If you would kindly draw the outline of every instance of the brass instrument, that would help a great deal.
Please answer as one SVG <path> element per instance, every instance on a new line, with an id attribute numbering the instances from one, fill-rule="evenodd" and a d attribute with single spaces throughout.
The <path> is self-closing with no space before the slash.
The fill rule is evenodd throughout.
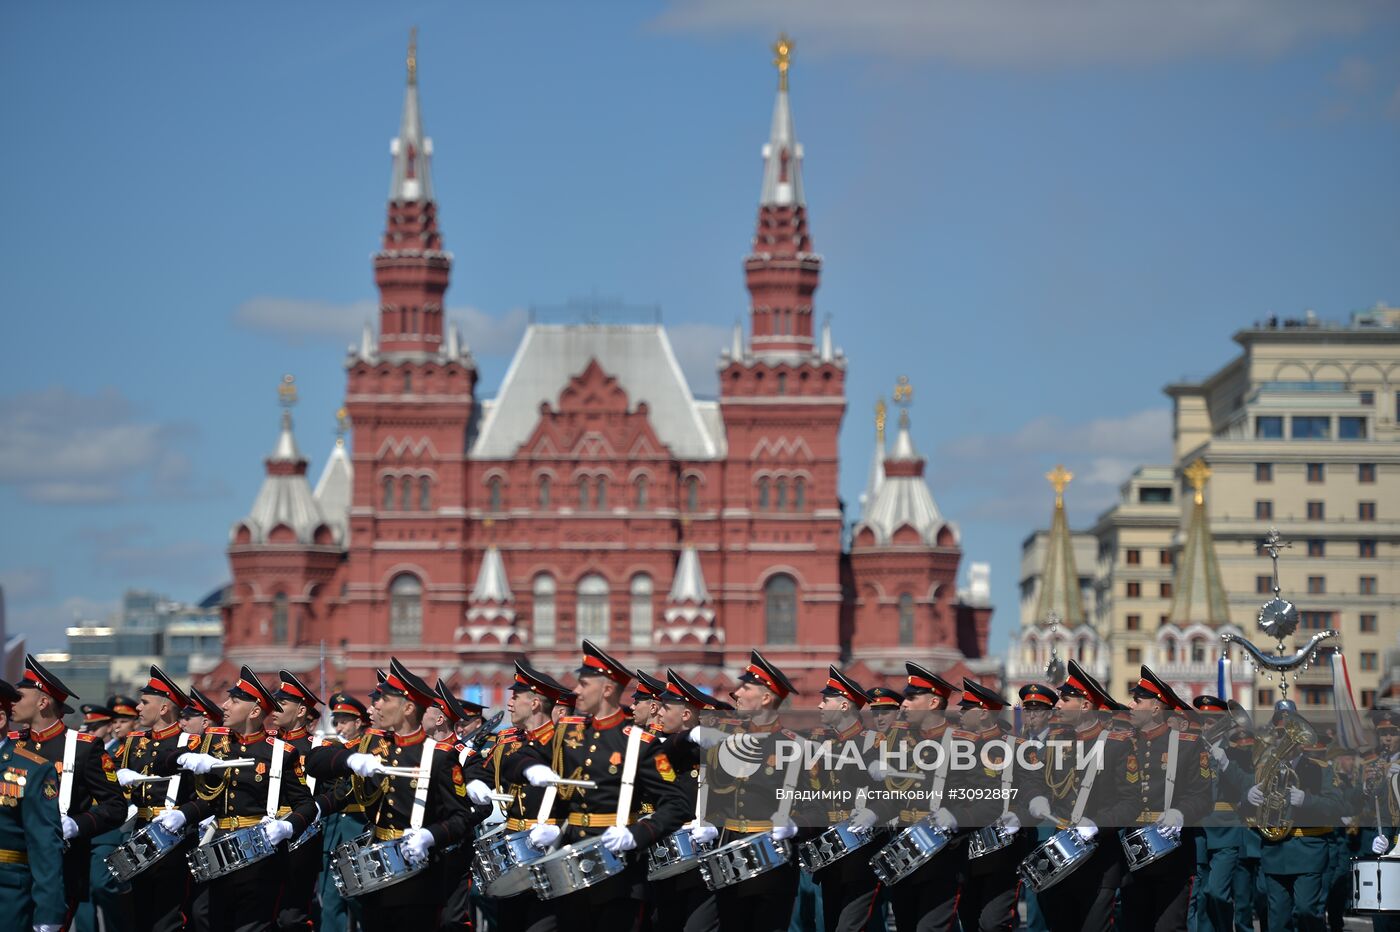
<path id="1" fill-rule="evenodd" d="M 1253 732 L 1252 722 L 1249 714 L 1239 702 L 1232 699 L 1227 701 L 1227 712 L 1213 717 L 1209 724 L 1202 730 L 1202 740 L 1209 745 L 1218 744 L 1226 738 L 1231 731 L 1238 729 L 1252 736 Z"/>
<path id="2" fill-rule="evenodd" d="M 1300 750 L 1316 743 L 1318 736 L 1316 730 L 1300 716 L 1287 713 L 1282 721 L 1282 733 L 1267 739 L 1255 766 L 1256 781 L 1260 786 L 1264 799 L 1253 814 L 1246 817 L 1247 824 L 1257 829 L 1264 838 L 1270 841 L 1279 841 L 1289 836 L 1293 828 L 1293 818 L 1290 790 L 1298 785 L 1298 775 L 1289 762 Z"/>

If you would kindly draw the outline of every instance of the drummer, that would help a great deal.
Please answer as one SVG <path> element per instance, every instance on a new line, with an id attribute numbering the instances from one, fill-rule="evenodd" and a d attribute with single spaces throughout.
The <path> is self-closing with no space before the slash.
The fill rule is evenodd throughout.
<path id="1" fill-rule="evenodd" d="M 56 803 L 60 786 L 53 763 L 17 743 L 10 731 L 12 705 L 20 699 L 20 693 L 9 683 L 0 679 L 0 765 L 5 777 L 5 804 L 0 806 L 0 851 L 9 856 L 0 858 L 0 874 L 5 892 L 0 898 L 10 928 L 48 932 L 59 930 L 66 921 L 60 819 Z"/>
<path id="2" fill-rule="evenodd" d="M 323 840 L 321 846 L 321 872 L 318 879 L 318 890 L 320 905 L 320 932 L 347 932 L 352 915 L 358 926 L 360 919 L 359 903 L 354 899 L 342 896 L 330 868 L 330 858 L 338 846 L 363 834 L 366 825 L 363 806 L 352 798 L 335 805 L 335 810 L 323 814 Z M 360 700 L 345 692 L 334 692 L 328 700 L 334 734 L 321 740 L 320 747 L 336 747 L 357 748 L 369 724 L 368 710 Z M 336 795 L 350 796 L 349 778 L 345 777 L 328 785 L 325 789 Z"/>
<path id="3" fill-rule="evenodd" d="M 636 672 L 637 686 L 631 696 L 631 719 L 632 723 L 651 730 L 655 733 L 660 733 L 660 726 L 657 716 L 660 710 L 660 696 L 666 692 L 667 683 L 637 668 Z"/>
<path id="4" fill-rule="evenodd" d="M 191 701 L 157 665 L 150 665 L 148 683 L 140 690 L 141 696 L 137 704 L 138 729 L 128 734 L 117 757 L 117 780 L 128 792 L 131 805 L 136 807 L 135 830 L 148 825 L 159 813 L 187 802 L 193 794 L 194 777 L 186 775 L 178 782 L 141 782 L 138 777 L 160 775 L 159 763 L 167 754 L 198 750 L 199 738 L 183 732 L 178 715 Z M 135 928 L 175 932 L 183 927 L 189 908 L 185 854 L 194 847 L 196 839 L 191 835 L 173 852 L 131 880 Z"/>
<path id="5" fill-rule="evenodd" d="M 208 727 L 221 727 L 223 723 L 222 708 L 209 697 L 192 685 L 185 691 L 190 703 L 181 711 L 181 728 L 188 735 L 194 735 L 201 738 Z M 208 882 L 196 882 L 188 878 L 191 884 L 188 932 L 210 932 L 212 925 L 210 911 Z"/>
<path id="6" fill-rule="evenodd" d="M 871 730 L 881 739 L 890 732 L 892 726 L 899 716 L 902 694 L 893 689 L 881 685 L 867 690 L 867 707 L 871 714 Z"/>
<path id="7" fill-rule="evenodd" d="M 1021 713 L 1021 736 L 1023 740 L 1035 746 L 1038 759 L 1054 723 L 1054 708 L 1059 696 L 1052 687 L 1042 683 L 1028 683 L 1018 690 Z M 1026 927 L 1029 932 L 1046 932 L 1047 928 L 1036 893 L 1024 884 L 1022 890 L 1025 901 Z M 1052 831 L 1044 823 L 1034 827 L 1037 844 L 1048 840 Z M 1027 802 L 1037 793 L 1028 791 L 1023 802 Z"/>
<path id="8" fill-rule="evenodd" d="M 468 928 L 471 903 L 471 866 L 473 853 L 471 833 L 463 841 L 442 851 L 440 857 L 443 862 L 444 903 L 438 927 L 443 930 Z M 458 737 L 457 727 L 469 714 L 462 701 L 453 693 L 444 680 L 439 679 L 435 687 L 436 709 L 440 714 L 440 720 L 434 729 L 428 729 L 426 723 L 429 713 L 425 713 L 425 726 L 429 739 L 452 745 L 465 780 L 467 778 L 467 760 L 475 756 L 475 749 L 464 744 Z"/>
<path id="9" fill-rule="evenodd" d="M 313 746 L 315 729 L 321 717 L 321 701 L 315 692 L 290 671 L 280 670 L 279 684 L 275 697 L 281 705 L 271 715 L 270 720 L 280 738 L 295 749 L 303 762 Z M 308 928 L 312 922 L 312 903 L 321 866 L 321 844 L 314 841 L 301 845 L 294 851 L 289 851 L 289 865 L 279 906 L 277 928 L 287 930 Z M 314 783 L 308 780 L 308 788 L 314 795 Z"/>

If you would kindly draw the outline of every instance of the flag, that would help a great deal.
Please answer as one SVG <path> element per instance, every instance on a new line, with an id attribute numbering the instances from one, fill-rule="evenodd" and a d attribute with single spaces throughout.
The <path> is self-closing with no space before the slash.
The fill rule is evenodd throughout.
<path id="1" fill-rule="evenodd" d="M 1341 651 L 1333 651 L 1330 658 L 1332 670 L 1334 703 L 1337 716 L 1337 743 L 1347 749 L 1356 750 L 1363 746 L 1364 740 L 1360 718 L 1354 700 L 1345 658 Z"/>

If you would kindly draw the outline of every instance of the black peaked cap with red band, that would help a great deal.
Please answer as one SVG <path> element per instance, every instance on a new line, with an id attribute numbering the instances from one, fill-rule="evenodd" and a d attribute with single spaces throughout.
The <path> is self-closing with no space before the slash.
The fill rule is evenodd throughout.
<path id="1" fill-rule="evenodd" d="M 369 717 L 367 707 L 359 700 L 346 692 L 336 692 L 331 695 L 329 702 L 332 715 L 348 715 L 357 717 L 367 722 Z"/>
<path id="2" fill-rule="evenodd" d="M 1067 678 L 1059 690 L 1061 696 L 1085 698 L 1091 701 L 1098 709 L 1109 710 L 1117 704 L 1098 681 L 1086 671 L 1074 659 L 1067 662 Z"/>
<path id="3" fill-rule="evenodd" d="M 206 718 L 213 724 L 217 726 L 223 724 L 223 712 L 219 704 L 214 702 L 209 696 L 191 685 L 187 693 L 189 700 L 186 710 L 193 714 L 197 714 Z"/>
<path id="4" fill-rule="evenodd" d="M 85 726 L 95 726 L 109 723 L 115 720 L 111 710 L 99 704 L 82 704 L 79 709 L 83 713 Z"/>
<path id="5" fill-rule="evenodd" d="M 166 673 L 153 663 L 149 670 L 149 682 L 139 690 L 141 694 L 160 697 L 173 702 L 177 710 L 182 709 L 189 704 L 189 698 Z"/>
<path id="6" fill-rule="evenodd" d="M 269 690 L 248 666 L 243 665 L 237 683 L 228 690 L 230 696 L 244 700 L 257 702 L 267 713 L 280 708 L 280 704 L 271 690 Z"/>
<path id="7" fill-rule="evenodd" d="M 1196 696 L 1193 700 L 1192 704 L 1196 710 L 1211 712 L 1222 712 L 1227 711 L 1228 707 L 1227 701 L 1219 697 L 1208 695 Z"/>
<path id="8" fill-rule="evenodd" d="M 106 706 L 111 709 L 117 718 L 137 718 L 137 701 L 132 697 L 120 695 L 111 695 L 106 702 Z"/>
<path id="9" fill-rule="evenodd" d="M 279 686 L 276 696 L 279 701 L 289 701 L 304 705 L 313 710 L 321 704 L 321 699 L 294 674 L 286 670 L 279 670 Z"/>
<path id="10" fill-rule="evenodd" d="M 381 692 L 387 695 L 395 695 L 407 698 L 422 709 L 438 704 L 435 690 L 419 677 L 410 671 L 396 658 L 391 658 L 388 674 L 380 687 Z"/>
<path id="11" fill-rule="evenodd" d="M 20 688 L 35 688 L 52 698 L 64 715 L 73 714 L 74 710 L 66 700 L 79 698 L 56 677 L 48 671 L 31 655 L 25 655 L 25 671 L 21 680 L 16 686 Z"/>
<path id="12" fill-rule="evenodd" d="M 21 697 L 17 689 L 7 681 L 0 679 L 0 703 L 12 703 L 19 700 Z"/>
<path id="13" fill-rule="evenodd" d="M 1146 665 L 1141 665 L 1139 682 L 1132 688 L 1132 693 L 1135 698 L 1144 697 L 1153 698 L 1162 702 L 1168 710 L 1184 710 L 1192 708 L 1186 703 L 1174 692 L 1171 687 Z"/>
<path id="14" fill-rule="evenodd" d="M 869 707 L 875 711 L 895 711 L 901 706 L 903 696 L 899 691 L 883 686 L 870 688 L 867 692 Z"/>
<path id="15" fill-rule="evenodd" d="M 376 677 L 376 685 L 368 694 L 371 703 L 381 695 L 387 675 L 384 670 L 376 668 L 374 672 Z"/>
<path id="16" fill-rule="evenodd" d="M 829 668 L 828 680 L 820 692 L 823 696 L 844 698 L 853 703 L 856 708 L 864 707 L 869 701 L 868 693 L 857 682 L 832 664 Z"/>
<path id="17" fill-rule="evenodd" d="M 754 683 L 766 688 L 780 699 L 784 699 L 789 695 L 799 694 L 789 679 L 757 650 L 752 650 L 750 663 L 738 679 L 740 683 Z"/>
<path id="18" fill-rule="evenodd" d="M 512 692 L 530 691 L 556 702 L 571 694 L 570 690 L 551 676 L 535 668 L 525 661 L 518 658 L 515 662 L 515 675 L 513 684 L 510 688 Z"/>
<path id="19" fill-rule="evenodd" d="M 963 685 L 963 692 L 960 705 L 964 707 L 975 707 L 989 711 L 998 712 L 1004 710 L 1008 704 L 1007 700 L 999 693 L 979 683 L 968 678 L 964 678 Z"/>
<path id="20" fill-rule="evenodd" d="M 436 686 L 435 693 L 438 707 L 442 710 L 451 723 L 455 723 L 471 717 L 471 713 L 464 707 L 462 701 L 452 693 L 445 681 L 439 679 Z"/>
<path id="21" fill-rule="evenodd" d="M 660 698 L 665 692 L 667 686 L 666 682 L 639 669 L 635 671 L 638 684 L 631 697 L 633 702 L 646 701 Z"/>
<path id="22" fill-rule="evenodd" d="M 731 705 L 703 691 L 672 669 L 668 669 L 666 688 L 659 698 L 664 702 L 682 702 L 699 711 L 717 711 L 732 709 Z"/>
<path id="23" fill-rule="evenodd" d="M 575 671 L 577 676 L 603 676 L 623 687 L 634 678 L 633 671 L 586 638 L 582 643 L 583 659 L 581 666 Z"/>
<path id="24" fill-rule="evenodd" d="M 1021 687 L 1018 693 L 1023 708 L 1053 707 L 1059 698 L 1055 690 L 1045 684 L 1031 683 Z"/>
<path id="25" fill-rule="evenodd" d="M 907 696 L 925 693 L 932 693 L 940 695 L 946 700 L 957 690 L 953 685 L 927 668 L 915 662 L 906 661 L 907 680 L 904 694 Z"/>

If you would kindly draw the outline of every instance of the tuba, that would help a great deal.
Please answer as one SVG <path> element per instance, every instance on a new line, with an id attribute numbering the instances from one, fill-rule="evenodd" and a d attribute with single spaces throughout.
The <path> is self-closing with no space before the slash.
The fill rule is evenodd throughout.
<path id="1" fill-rule="evenodd" d="M 1300 716 L 1289 714 L 1283 718 L 1282 732 L 1268 741 L 1255 765 L 1256 782 L 1260 784 L 1265 801 L 1256 808 L 1255 814 L 1246 817 L 1247 824 L 1257 829 L 1264 838 L 1270 841 L 1279 841 L 1289 836 L 1293 828 L 1293 815 L 1289 791 L 1299 783 L 1297 773 L 1288 762 L 1302 749 L 1316 743 L 1318 736 L 1314 728 Z"/>

